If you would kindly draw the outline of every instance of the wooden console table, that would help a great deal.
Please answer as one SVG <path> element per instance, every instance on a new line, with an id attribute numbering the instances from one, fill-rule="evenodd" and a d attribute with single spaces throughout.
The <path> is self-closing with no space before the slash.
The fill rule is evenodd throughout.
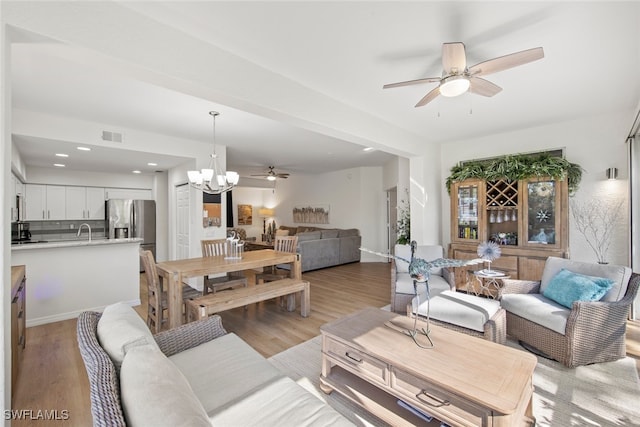
<path id="1" fill-rule="evenodd" d="M 519 350 L 431 325 L 431 337 L 435 344 L 434 349 L 423 349 L 416 346 L 410 337 L 384 324 L 389 321 L 401 328 L 412 329 L 413 319 L 375 308 L 368 308 L 322 326 L 322 360 L 321 387 L 326 394 L 336 390 L 389 424 L 396 426 L 411 425 L 424 425 L 425 421 L 400 406 L 396 401 L 401 400 L 435 417 L 430 425 L 439 426 L 441 421 L 453 426 L 510 426 L 535 425 L 532 409 L 533 384 L 532 377 L 537 361 L 535 356 Z"/>

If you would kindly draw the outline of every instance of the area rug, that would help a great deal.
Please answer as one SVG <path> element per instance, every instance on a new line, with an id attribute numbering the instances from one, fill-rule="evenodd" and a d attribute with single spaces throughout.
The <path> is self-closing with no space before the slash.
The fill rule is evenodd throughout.
<path id="1" fill-rule="evenodd" d="M 533 410 L 538 426 L 562 427 L 577 426 L 640 426 L 640 386 L 634 360 L 628 357 L 614 362 L 597 364 L 569 369 L 554 361 L 538 357 L 538 364 L 534 373 L 534 390 Z M 384 426 L 382 422 L 335 392 L 327 395 L 319 390 L 319 378 L 321 367 L 321 336 L 312 339 L 273 356 L 268 360 L 276 367 L 359 426 Z M 518 347 L 516 343 L 509 342 L 509 346 Z"/>

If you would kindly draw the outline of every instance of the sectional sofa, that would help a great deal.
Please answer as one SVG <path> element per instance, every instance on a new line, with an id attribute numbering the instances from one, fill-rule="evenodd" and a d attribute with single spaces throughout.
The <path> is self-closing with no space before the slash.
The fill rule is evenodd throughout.
<path id="1" fill-rule="evenodd" d="M 361 243 L 361 237 L 358 229 L 326 229 L 317 227 L 301 226 L 296 227 L 284 226 L 280 226 L 276 234 L 290 235 L 294 235 L 298 236 L 298 247 L 297 251 L 301 256 L 302 272 L 349 263 L 360 261 L 361 253 L 360 249 Z"/>
<path id="2" fill-rule="evenodd" d="M 152 335 L 141 317 L 128 305 L 119 303 L 107 307 L 103 313 L 85 311 L 79 316 L 77 326 L 79 348 L 89 377 L 92 414 L 95 426 L 148 426 L 161 427 L 190 426 L 353 426 L 347 419 L 278 370 L 235 334 L 226 332 L 218 315 L 167 331 Z"/>

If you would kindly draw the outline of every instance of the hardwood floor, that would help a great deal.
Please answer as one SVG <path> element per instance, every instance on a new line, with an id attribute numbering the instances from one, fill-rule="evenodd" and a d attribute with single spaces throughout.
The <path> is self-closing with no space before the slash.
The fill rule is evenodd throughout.
<path id="1" fill-rule="evenodd" d="M 389 303 L 390 270 L 388 263 L 357 263 L 305 273 L 302 277 L 311 283 L 311 315 L 303 319 L 298 312 L 285 312 L 272 300 L 222 313 L 223 324 L 227 331 L 236 333 L 265 357 L 269 357 L 286 349 L 316 336 L 322 324 L 368 306 L 381 307 Z M 31 410 L 31 417 L 38 415 L 38 411 L 55 411 L 59 418 L 69 418 L 62 420 L 13 420 L 12 425 L 20 427 L 29 426 L 92 426 L 89 397 L 89 387 L 84 366 L 78 350 L 76 336 L 76 320 L 72 319 L 27 329 L 27 341 L 22 369 L 14 393 L 13 410 Z M 635 359 L 640 371 L 640 321 L 629 321 L 627 331 L 627 354 Z M 141 300 L 143 304 L 135 309 L 146 318 L 146 281 L 141 274 Z M 249 276 L 249 283 L 253 283 L 253 278 Z"/>

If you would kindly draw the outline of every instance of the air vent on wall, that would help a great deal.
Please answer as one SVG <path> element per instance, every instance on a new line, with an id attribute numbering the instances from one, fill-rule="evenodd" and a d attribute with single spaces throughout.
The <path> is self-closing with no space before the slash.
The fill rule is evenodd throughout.
<path id="1" fill-rule="evenodd" d="M 123 135 L 122 133 L 107 131 L 103 131 L 102 134 L 102 140 L 107 141 L 122 143 L 123 141 Z"/>

